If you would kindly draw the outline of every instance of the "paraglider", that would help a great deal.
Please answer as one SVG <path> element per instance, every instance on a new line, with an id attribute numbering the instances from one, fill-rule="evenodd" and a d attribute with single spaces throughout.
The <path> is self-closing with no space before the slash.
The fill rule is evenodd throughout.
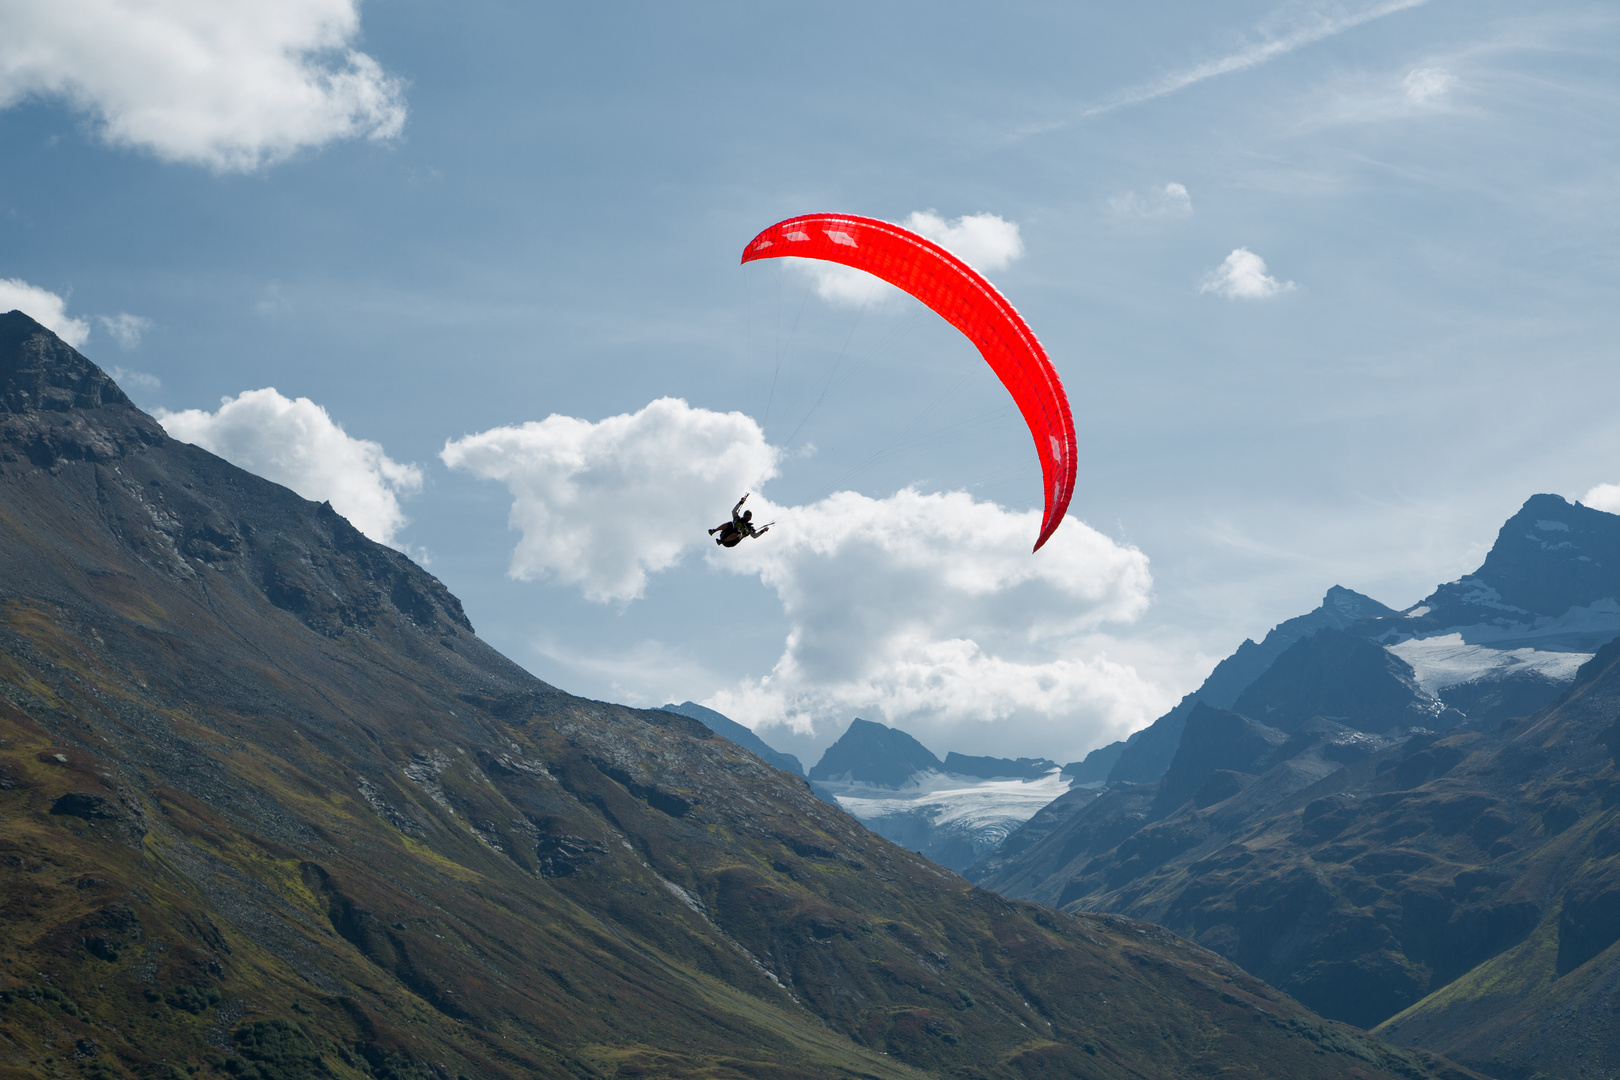
<path id="1" fill-rule="evenodd" d="M 875 219 L 849 215 L 812 214 L 788 219 L 763 230 L 744 249 L 742 263 L 785 256 L 831 261 L 866 271 L 910 294 L 956 327 L 970 339 L 1012 395 L 1034 438 L 1042 465 L 1045 509 L 1035 550 L 1039 550 L 1063 520 L 1075 483 L 1077 443 L 1071 410 L 1060 379 L 1034 333 L 1001 294 L 977 271 L 941 246 L 905 228 Z"/>
<path id="2" fill-rule="evenodd" d="M 735 547 L 745 538 L 757 538 L 763 536 L 775 522 L 757 528 L 752 522 L 752 510 L 740 510 L 749 496 L 746 492 L 733 508 L 730 521 L 708 530 L 709 535 L 715 538 L 717 545 L 729 548 Z"/>

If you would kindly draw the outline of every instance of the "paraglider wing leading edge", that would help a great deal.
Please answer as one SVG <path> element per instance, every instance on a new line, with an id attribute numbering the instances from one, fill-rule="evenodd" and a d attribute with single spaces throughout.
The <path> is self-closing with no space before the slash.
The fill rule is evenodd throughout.
<path id="1" fill-rule="evenodd" d="M 976 270 L 937 244 L 898 225 L 860 216 L 816 214 L 787 219 L 764 230 L 746 246 L 741 262 L 790 256 L 834 262 L 866 271 L 915 297 L 970 339 L 1012 395 L 1033 436 L 1042 463 L 1045 507 L 1040 533 L 1034 548 L 1037 552 L 1061 523 L 1072 494 L 1076 473 L 1076 437 L 1070 407 L 1060 379 L 1035 335 L 1006 299 Z"/>

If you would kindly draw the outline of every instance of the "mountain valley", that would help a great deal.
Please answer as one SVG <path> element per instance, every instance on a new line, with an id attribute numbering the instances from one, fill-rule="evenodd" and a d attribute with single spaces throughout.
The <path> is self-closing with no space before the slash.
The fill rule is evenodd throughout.
<path id="1" fill-rule="evenodd" d="M 539 681 L 481 642 L 454 595 L 400 553 L 367 540 L 337 513 L 168 436 L 94 365 L 23 313 L 0 318 L 0 1077 L 485 1078 L 512 1077 L 1180 1077 L 1192 1075 L 1400 1078 L 1475 1076 L 1426 1050 L 1408 1050 L 1311 1012 L 1214 952 L 1129 917 L 1067 914 L 995 895 L 872 833 L 806 785 L 684 715 L 578 699 Z"/>

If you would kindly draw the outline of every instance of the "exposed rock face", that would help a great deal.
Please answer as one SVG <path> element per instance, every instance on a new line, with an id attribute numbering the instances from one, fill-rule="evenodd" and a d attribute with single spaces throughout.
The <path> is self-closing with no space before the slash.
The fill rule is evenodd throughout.
<path id="1" fill-rule="evenodd" d="M 1327 627 L 1291 646 L 1234 701 L 1232 708 L 1287 733 L 1314 717 L 1323 717 L 1356 729 L 1374 733 L 1421 727 L 1448 728 L 1465 719 L 1456 709 L 1445 715 L 1444 705 L 1418 687 L 1410 664 L 1364 637 Z"/>
<path id="2" fill-rule="evenodd" d="M 1527 622 L 1524 617 L 1558 617 L 1573 607 L 1588 605 L 1599 599 L 1620 597 L 1620 528 L 1614 515 L 1569 502 L 1554 494 L 1533 495 L 1502 527 L 1490 552 L 1476 573 L 1439 588 L 1418 606 L 1429 609 L 1418 617 L 1416 630 L 1483 623 L 1502 625 Z M 1612 630 L 1591 644 L 1595 647 L 1614 635 Z"/>
<path id="3" fill-rule="evenodd" d="M 34 1075 L 76 1067 L 87 1076 L 610 1077 L 1177 1077 L 1230 1069 L 1310 1078 L 1460 1075 L 1445 1066 L 1320 1019 L 1208 951 L 1126 918 L 1075 918 L 998 898 L 875 836 L 787 775 L 683 716 L 580 700 L 541 683 L 482 644 L 444 586 L 399 554 L 366 541 L 335 513 L 165 436 L 82 357 L 15 312 L 0 322 L 0 859 L 0 1072 Z"/>
<path id="4" fill-rule="evenodd" d="M 1201 701 L 1216 708 L 1232 708 L 1239 695 L 1291 646 L 1323 629 L 1343 630 L 1364 619 L 1395 614 L 1389 608 L 1371 598 L 1339 586 L 1332 587 L 1316 610 L 1276 625 L 1259 644 L 1246 639 L 1232 655 L 1220 662 L 1201 686 L 1153 724 L 1131 736 L 1120 749 L 1108 773 L 1109 782 L 1150 783 L 1160 779 L 1175 756 L 1186 720 L 1196 703 Z M 1108 748 L 1093 753 L 1102 755 Z"/>

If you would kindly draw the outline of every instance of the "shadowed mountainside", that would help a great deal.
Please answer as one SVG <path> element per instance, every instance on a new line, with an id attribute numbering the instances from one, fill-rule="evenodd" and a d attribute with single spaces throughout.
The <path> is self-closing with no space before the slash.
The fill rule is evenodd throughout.
<path id="1" fill-rule="evenodd" d="M 1317 1017 L 1211 953 L 1133 920 L 1063 915 L 992 895 L 873 835 L 792 778 L 684 716 L 580 700 L 541 683 L 481 643 L 452 595 L 402 555 L 366 540 L 337 514 L 167 436 L 86 359 L 17 312 L 0 318 L 0 1076 L 175 1077 L 438 1077 L 1176 1077 L 1199 1074 L 1375 1078 L 1465 1074 Z"/>
<path id="2" fill-rule="evenodd" d="M 1181 750 L 1160 785 L 1120 785 L 1092 799 L 980 880 L 1007 893 L 1078 911 L 1113 911 L 1153 920 L 1220 952 L 1322 1012 L 1441 1053 L 1500 1078 L 1609 1074 L 1620 1064 L 1620 836 L 1620 644 L 1617 640 L 1595 654 L 1556 707 L 1493 730 L 1372 734 L 1318 715 L 1286 732 L 1202 703 L 1187 720 Z M 1369 715 L 1399 715 L 1400 699 L 1377 692 L 1362 699 Z M 1386 688 L 1402 686 L 1402 671 L 1378 665 Z"/>
<path id="3" fill-rule="evenodd" d="M 1239 695 L 1291 646 L 1325 628 L 1342 630 L 1366 618 L 1395 614 L 1389 608 L 1371 598 L 1337 585 L 1328 590 L 1319 608 L 1276 625 L 1259 643 L 1246 639 L 1232 655 L 1221 661 L 1199 687 L 1163 716 L 1125 741 L 1094 750 L 1084 762 L 1065 768 L 1085 782 L 1106 768 L 1105 777 L 1113 783 L 1153 783 L 1163 775 L 1176 753 L 1186 719 L 1199 701 L 1218 708 L 1231 708 Z M 1098 764 L 1089 770 L 1080 767 L 1094 761 Z"/>

